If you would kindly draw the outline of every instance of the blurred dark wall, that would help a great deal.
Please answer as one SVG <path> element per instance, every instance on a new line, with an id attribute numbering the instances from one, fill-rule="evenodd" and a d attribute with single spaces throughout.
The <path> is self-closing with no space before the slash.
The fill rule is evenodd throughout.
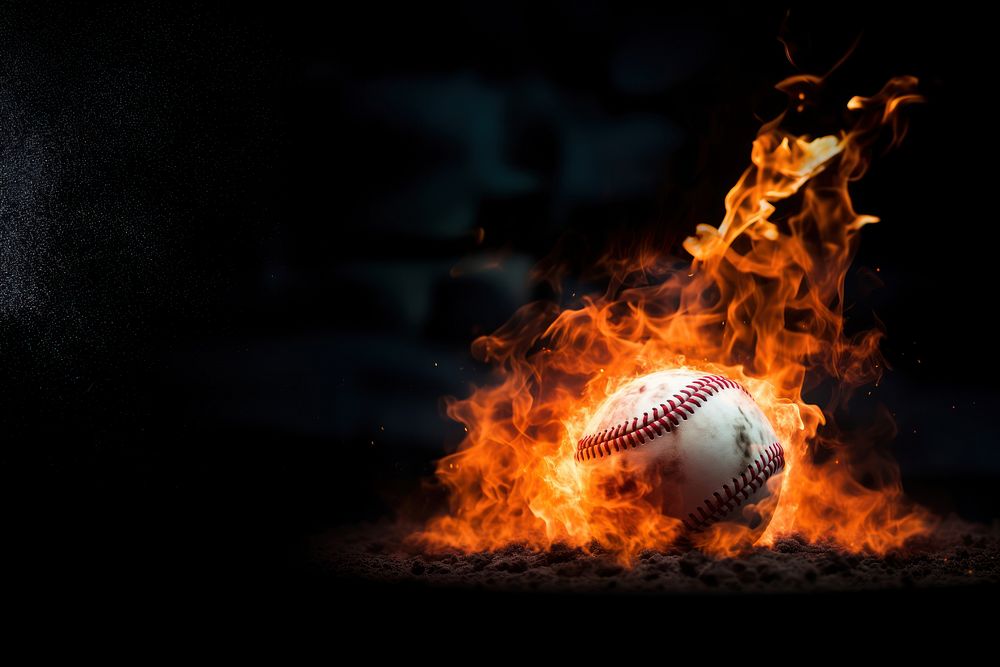
<path id="1" fill-rule="evenodd" d="M 157 3 L 141 9 L 14 8 L 0 21 L 0 222 L 3 234 L 2 339 L 5 490 L 17 514 L 49 531 L 85 525 L 86 544 L 118 544 L 116 568 L 154 550 L 193 560 L 235 541 L 253 554 L 343 520 L 379 516 L 401 504 L 461 430 L 441 416 L 440 398 L 487 380 L 487 371 L 468 355 L 470 339 L 499 325 L 522 303 L 553 294 L 527 278 L 533 266 L 546 256 L 566 265 L 570 293 L 598 287 L 578 280 L 606 246 L 652 235 L 670 252 L 697 222 L 720 220 L 723 196 L 745 166 L 755 129 L 784 105 L 772 84 L 792 73 L 780 34 L 800 68 L 823 74 L 862 36 L 854 53 L 829 80 L 832 99 L 875 92 L 891 75 L 917 74 L 929 103 L 912 111 L 912 131 L 902 148 L 879 158 L 855 191 L 858 210 L 884 219 L 867 230 L 850 284 L 852 322 L 884 321 L 892 370 L 873 397 L 895 413 L 901 431 L 895 446 L 909 488 L 974 517 L 996 511 L 964 491 L 1000 474 L 992 423 L 999 407 L 993 332 L 989 321 L 997 236 L 991 204 L 992 115 L 984 100 L 991 83 L 992 56 L 975 16 L 924 8 L 901 16 L 843 9 L 835 15 L 740 7 L 640 10 L 598 3 L 521 6 L 471 3 L 413 7 L 182 10 Z"/>

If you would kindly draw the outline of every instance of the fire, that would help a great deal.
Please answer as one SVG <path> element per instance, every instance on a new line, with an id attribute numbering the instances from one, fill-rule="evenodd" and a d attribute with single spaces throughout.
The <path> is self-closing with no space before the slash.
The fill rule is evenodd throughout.
<path id="1" fill-rule="evenodd" d="M 879 348 L 881 330 L 845 333 L 844 282 L 863 227 L 879 220 L 854 211 L 848 185 L 865 174 L 872 145 L 886 127 L 894 145 L 906 133 L 901 108 L 918 100 L 915 77 L 899 77 L 870 98 L 854 97 L 844 105 L 842 130 L 821 137 L 795 136 L 782 129 L 785 113 L 762 127 L 752 146 L 751 163 L 725 198 L 725 217 L 717 227 L 701 223 L 683 245 L 694 260 L 669 259 L 659 248 L 644 247 L 627 260 L 606 257 L 611 287 L 605 294 L 585 297 L 580 307 L 561 309 L 550 303 L 526 304 L 497 332 L 474 341 L 473 353 L 495 365 L 495 382 L 448 402 L 448 415 L 464 425 L 468 433 L 457 452 L 440 460 L 436 476 L 450 493 L 450 512 L 433 519 L 414 538 L 427 549 L 485 550 L 518 542 L 542 550 L 558 542 L 588 548 L 597 543 L 629 563 L 642 549 L 669 547 L 681 533 L 678 522 L 661 514 L 647 499 L 641 483 L 620 477 L 612 485 L 572 459 L 586 421 L 606 398 L 631 379 L 663 368 L 686 367 L 727 375 L 750 390 L 774 426 L 787 454 L 780 499 L 772 522 L 757 544 L 769 546 L 781 535 L 794 533 L 812 541 L 828 541 L 850 550 L 882 554 L 929 530 L 931 516 L 904 500 L 895 463 L 877 454 L 866 437 L 839 432 L 833 416 L 857 387 L 878 382 L 885 367 Z M 701 547 L 719 555 L 740 550 L 744 536 L 730 527 L 722 526 L 694 538 Z M 777 86 L 798 106 L 797 76 Z M 830 394 L 823 408 L 804 396 Z"/>

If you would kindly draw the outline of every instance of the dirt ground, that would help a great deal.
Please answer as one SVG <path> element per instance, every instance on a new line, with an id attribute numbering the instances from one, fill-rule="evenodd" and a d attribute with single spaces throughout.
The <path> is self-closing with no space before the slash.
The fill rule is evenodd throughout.
<path id="1" fill-rule="evenodd" d="M 494 552 L 423 554 L 403 542 L 410 529 L 402 525 L 376 524 L 356 526 L 313 539 L 308 549 L 308 573 L 356 583 L 401 583 L 470 590 L 654 593 L 783 593 L 867 590 L 948 589 L 1000 584 L 1000 524 L 974 525 L 949 517 L 931 535 L 911 542 L 906 548 L 883 557 L 849 553 L 829 545 L 811 544 L 794 537 L 782 538 L 772 549 L 758 548 L 738 558 L 712 558 L 696 550 L 675 549 L 668 552 L 643 552 L 633 568 L 624 567 L 605 554 L 589 554 L 580 549 L 557 546 L 547 552 L 537 552 L 515 545 Z"/>

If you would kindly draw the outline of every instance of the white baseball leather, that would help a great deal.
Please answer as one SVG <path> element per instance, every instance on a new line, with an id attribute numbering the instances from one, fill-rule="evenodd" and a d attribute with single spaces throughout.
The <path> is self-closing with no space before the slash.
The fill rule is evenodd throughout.
<path id="1" fill-rule="evenodd" d="M 784 464 L 783 451 L 766 416 L 742 386 L 723 376 L 678 369 L 658 372 L 635 379 L 607 399 L 588 424 L 585 437 L 579 443 L 575 457 L 581 465 L 614 466 L 629 475 L 644 475 L 655 487 L 653 491 L 665 514 L 681 519 L 690 530 L 700 530 L 721 520 L 743 524 L 759 535 L 770 520 L 777 497 L 762 504 L 779 485 L 766 483 L 768 478 L 780 472 Z"/>

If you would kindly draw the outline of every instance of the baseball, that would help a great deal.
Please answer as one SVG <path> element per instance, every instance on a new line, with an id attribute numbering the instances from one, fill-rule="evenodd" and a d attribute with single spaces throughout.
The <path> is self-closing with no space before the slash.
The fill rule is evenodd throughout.
<path id="1" fill-rule="evenodd" d="M 769 421 L 749 393 L 740 384 L 724 376 L 677 369 L 657 372 L 635 379 L 607 399 L 591 419 L 574 455 L 579 465 L 611 467 L 625 475 L 640 475 L 648 481 L 653 500 L 661 505 L 664 514 L 680 519 L 689 531 L 700 531 L 718 522 L 731 522 L 748 527 L 754 540 L 764 531 L 773 513 L 780 485 L 768 479 L 777 476 L 784 466 L 784 452 Z"/>

